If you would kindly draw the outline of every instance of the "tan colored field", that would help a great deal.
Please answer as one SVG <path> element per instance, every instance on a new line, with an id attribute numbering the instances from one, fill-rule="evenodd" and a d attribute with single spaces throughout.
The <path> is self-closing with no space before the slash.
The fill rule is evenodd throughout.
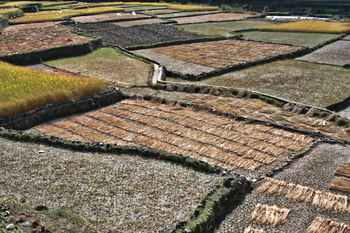
<path id="1" fill-rule="evenodd" d="M 35 28 L 25 29 L 17 31 L 10 31 L 4 32 L 0 37 L 0 56 L 8 55 L 10 54 L 30 52 L 40 50 L 67 45 L 74 44 L 79 44 L 87 41 L 93 38 L 81 36 L 71 32 L 70 28 L 63 26 L 50 26 L 52 27 Z"/>
<path id="2" fill-rule="evenodd" d="M 107 14 L 91 15 L 87 16 L 83 16 L 73 17 L 72 19 L 77 22 L 87 23 L 92 22 L 112 21 L 116 21 L 124 19 L 130 19 L 147 18 L 151 18 L 151 16 L 140 14 L 133 15 L 132 13 L 105 13 Z"/>
<path id="3" fill-rule="evenodd" d="M 224 67 L 244 62 L 258 60 L 266 57 L 273 56 L 298 50 L 300 47 L 296 46 L 280 45 L 257 42 L 238 40 L 223 40 L 219 41 L 215 41 L 180 45 L 169 46 L 150 49 L 151 51 L 166 55 L 176 59 L 214 68 Z"/>
<path id="4" fill-rule="evenodd" d="M 22 24 L 12 25 L 4 28 L 3 31 L 6 32 L 18 32 L 20 30 L 27 29 L 38 28 L 51 27 L 56 25 L 64 21 L 55 21 L 53 22 L 48 22 L 34 23 Z"/>
<path id="5" fill-rule="evenodd" d="M 119 26 L 126 27 L 137 25 L 152 24 L 156 24 L 164 22 L 166 22 L 166 20 L 165 20 L 154 18 L 150 19 L 146 19 L 138 20 L 127 21 L 112 23 Z"/>
<path id="6" fill-rule="evenodd" d="M 294 128 L 311 131 L 319 131 L 328 136 L 344 140 L 350 140 L 350 135 L 348 130 L 341 126 L 338 126 L 336 122 L 328 121 L 327 120 L 298 114 L 291 111 L 285 111 L 281 108 L 273 106 L 260 100 L 252 100 L 240 98 L 229 98 L 206 95 L 187 95 L 184 99 L 193 103 L 204 105 L 220 111 L 246 116 L 252 119 L 258 119 L 277 123 L 289 126 Z"/>
<path id="7" fill-rule="evenodd" d="M 229 13 L 221 13 L 217 14 L 213 14 L 196 16 L 184 17 L 179 18 L 175 18 L 175 20 L 179 23 L 177 24 L 192 23 L 202 22 L 215 21 L 220 21 L 237 20 L 244 19 L 248 17 L 249 17 L 253 16 L 249 14 Z"/>
<path id="8" fill-rule="evenodd" d="M 231 170 L 236 169 L 250 171 L 266 172 L 273 166 L 277 166 L 288 158 L 290 154 L 306 149 L 313 141 L 312 137 L 289 132 L 263 125 L 255 124 L 248 124 L 203 112 L 198 112 L 178 106 L 166 105 L 144 101 L 126 100 L 117 104 L 95 111 L 70 117 L 34 127 L 31 131 L 58 136 L 68 139 L 74 139 L 82 141 L 101 141 L 105 143 L 113 143 L 124 145 L 131 143 L 181 154 L 224 167 Z"/>

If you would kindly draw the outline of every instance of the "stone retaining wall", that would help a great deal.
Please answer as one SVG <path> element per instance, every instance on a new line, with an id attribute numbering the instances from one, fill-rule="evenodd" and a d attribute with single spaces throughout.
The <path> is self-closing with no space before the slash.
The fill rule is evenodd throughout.
<path id="1" fill-rule="evenodd" d="M 0 56 L 0 60 L 6 62 L 17 65 L 26 65 L 37 64 L 43 61 L 51 60 L 66 57 L 70 57 L 84 55 L 93 51 L 102 46 L 102 42 L 100 38 L 96 38 L 81 44 L 61 46 L 62 47 L 57 47 L 25 53 Z"/>
<path id="2" fill-rule="evenodd" d="M 129 97 L 120 91 L 119 89 L 112 88 L 107 91 L 100 93 L 95 94 L 75 100 L 66 101 L 54 104 L 51 104 L 37 108 L 27 112 L 13 116 L 4 118 L 0 118 L 0 126 L 8 129 L 12 129 L 23 130 L 28 129 L 36 125 L 58 118 L 87 111 L 112 104 L 120 101 Z"/>

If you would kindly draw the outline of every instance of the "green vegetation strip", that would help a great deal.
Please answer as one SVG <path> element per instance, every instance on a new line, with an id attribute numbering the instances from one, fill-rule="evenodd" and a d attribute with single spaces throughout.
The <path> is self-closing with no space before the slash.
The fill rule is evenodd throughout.
<path id="1" fill-rule="evenodd" d="M 221 212 L 227 205 L 228 203 L 232 203 L 235 201 L 235 197 L 239 194 L 244 190 L 251 188 L 250 182 L 246 178 L 236 175 L 233 177 L 229 177 L 224 180 L 223 184 L 219 185 L 206 196 L 202 201 L 190 218 L 190 219 L 183 223 L 177 225 L 176 233 L 187 232 L 195 233 L 206 232 L 212 232 L 214 229 L 214 223 L 217 217 Z"/>
<path id="2" fill-rule="evenodd" d="M 6 117 L 21 113 L 40 106 L 78 98 L 90 95 L 94 93 L 105 91 L 107 87 L 106 83 L 104 81 L 94 78 L 80 78 L 70 77 L 46 73 L 8 64 L 0 61 L 0 117 Z"/>

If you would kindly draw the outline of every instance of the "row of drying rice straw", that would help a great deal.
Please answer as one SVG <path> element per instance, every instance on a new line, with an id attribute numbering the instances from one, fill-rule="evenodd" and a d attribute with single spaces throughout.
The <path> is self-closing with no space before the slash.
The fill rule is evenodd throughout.
<path id="1" fill-rule="evenodd" d="M 252 160 L 242 158 L 234 154 L 228 153 L 206 145 L 189 138 L 184 138 L 173 134 L 167 131 L 155 129 L 150 127 L 150 125 L 155 124 L 156 119 L 149 118 L 147 122 L 143 123 L 146 125 L 137 124 L 137 126 L 133 123 L 125 123 L 123 124 L 130 124 L 123 129 L 129 129 L 144 135 L 150 135 L 150 130 L 156 130 L 157 134 L 153 136 L 160 140 L 166 136 L 167 138 L 167 142 L 174 145 L 177 145 L 188 150 L 193 150 L 204 156 L 224 162 L 235 166 L 240 167 L 245 169 L 254 170 L 261 166 L 261 163 L 256 162 Z M 123 112 L 118 109 L 114 108 L 115 109 L 104 109 L 103 112 L 110 114 L 117 117 L 121 117 L 126 119 L 130 119 L 134 120 L 138 117 L 134 114 L 127 114 L 127 112 Z M 174 128 L 169 130 L 176 130 L 176 126 L 172 126 Z M 119 124 L 115 125 L 120 126 L 120 122 Z"/>
<path id="2" fill-rule="evenodd" d="M 257 189 L 257 192 L 273 195 L 283 196 L 294 201 L 306 202 L 323 209 L 327 210 L 331 210 L 342 213 L 346 211 L 350 213 L 350 206 L 348 205 L 347 196 L 334 194 L 329 192 L 317 191 L 309 187 L 294 184 L 266 177 L 263 184 Z"/>
<path id="3" fill-rule="evenodd" d="M 308 228 L 305 233 L 331 233 L 329 232 L 336 233 L 350 233 L 350 227 L 344 223 L 340 223 L 332 220 L 330 219 L 326 219 L 319 217 L 317 217 Z"/>
<path id="4" fill-rule="evenodd" d="M 199 130 L 233 141 L 237 140 L 236 138 L 244 139 L 246 141 L 250 140 L 250 144 L 258 143 L 259 140 L 262 144 L 252 148 L 265 151 L 269 154 L 274 156 L 278 156 L 282 154 L 287 153 L 285 148 L 279 147 L 264 140 L 261 140 L 257 137 L 252 137 L 251 133 L 242 134 L 242 131 L 239 131 L 240 127 L 238 126 L 233 129 L 228 129 L 212 124 L 212 121 L 208 122 L 202 122 L 197 119 L 193 119 L 193 115 L 189 116 L 179 115 L 179 111 L 168 111 L 159 108 L 159 105 L 157 109 L 152 108 L 147 111 L 146 107 L 138 105 L 118 105 L 118 108 L 127 109 L 150 116 L 159 117 L 168 120 L 171 118 L 171 121 Z M 136 106 L 145 108 L 143 109 L 133 109 L 132 106 L 136 107 Z M 266 136 L 270 137 L 272 136 L 267 134 Z M 249 142 L 245 142 L 242 144 L 246 144 Z M 186 121 L 182 120 L 186 118 Z M 245 135 L 247 137 L 241 137 Z"/>
<path id="5" fill-rule="evenodd" d="M 217 147 L 221 149 L 229 152 L 234 153 L 238 156 L 245 158 L 253 159 L 255 161 L 267 164 L 274 162 L 276 158 L 269 155 L 253 149 L 248 146 L 234 142 L 221 138 L 217 136 L 193 129 L 176 124 L 170 123 L 167 121 L 162 121 L 156 118 L 145 115 L 141 115 L 137 112 L 133 111 L 125 111 L 123 109 L 113 108 L 113 114 L 118 114 L 119 118 L 121 116 L 127 118 L 143 123 L 161 130 L 167 131 L 182 137 L 186 137 L 197 142 L 212 145 L 213 147 Z M 183 124 L 187 120 L 183 119 Z M 104 110 L 108 112 L 108 109 Z"/>
<path id="6" fill-rule="evenodd" d="M 46 135 L 54 136 L 58 136 L 61 138 L 74 141 L 82 141 L 86 140 L 81 136 L 72 132 L 50 124 L 41 124 L 43 125 L 36 126 L 31 129 L 38 133 L 40 133 Z"/>
<path id="7" fill-rule="evenodd" d="M 283 222 L 287 217 L 290 211 L 290 209 L 284 208 L 280 208 L 276 206 L 272 206 L 257 204 L 254 210 L 251 215 L 250 221 L 256 220 L 260 222 L 262 224 L 267 224 L 267 223 L 271 224 L 275 226 L 278 224 Z"/>

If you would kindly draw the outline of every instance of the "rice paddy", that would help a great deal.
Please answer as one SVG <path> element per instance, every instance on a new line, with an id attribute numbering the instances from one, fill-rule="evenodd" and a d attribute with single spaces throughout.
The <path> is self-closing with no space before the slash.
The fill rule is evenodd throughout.
<path id="1" fill-rule="evenodd" d="M 85 78 L 87 79 L 60 76 L 43 72 L 35 71 L 29 69 L 11 65 L 0 61 L 0 78 L 1 82 L 0 107 L 0 117 L 5 117 L 10 116 L 48 104 L 82 97 L 106 90 L 106 82 L 93 78 Z"/>
<path id="2" fill-rule="evenodd" d="M 139 85 L 143 86 L 147 85 L 150 74 L 152 69 L 152 65 L 126 55 L 114 48 L 101 48 L 89 54 L 83 56 L 59 59 L 57 60 L 47 61 L 46 64 L 65 70 L 87 76 L 100 78 L 112 82 L 121 82 L 128 83 L 132 85 Z"/>
<path id="3" fill-rule="evenodd" d="M 349 23 L 334 23 L 330 22 L 310 21 L 299 21 L 295 22 L 285 23 L 260 27 L 259 30 L 264 31 L 272 31 L 293 32 L 306 32 L 327 33 L 337 33 L 337 34 L 350 32 L 350 27 Z"/>

